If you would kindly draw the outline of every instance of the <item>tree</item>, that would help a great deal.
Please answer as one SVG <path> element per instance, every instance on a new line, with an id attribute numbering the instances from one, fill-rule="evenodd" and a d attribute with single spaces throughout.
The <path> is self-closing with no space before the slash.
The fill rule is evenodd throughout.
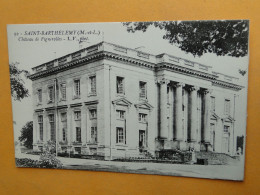
<path id="1" fill-rule="evenodd" d="M 21 70 L 17 67 L 19 63 L 15 62 L 17 63 L 11 63 L 9 66 L 10 72 L 11 90 L 11 94 L 14 99 L 20 101 L 24 98 L 29 96 L 29 92 L 27 88 L 25 87 L 23 77 L 27 78 L 29 74 L 29 72 L 25 70 Z"/>
<path id="2" fill-rule="evenodd" d="M 34 122 L 30 121 L 28 122 L 27 122 L 25 126 L 22 128 L 21 132 L 21 136 L 19 138 L 20 141 L 24 143 L 24 146 L 30 149 L 34 148 L 33 147 L 33 123 Z"/>
<path id="3" fill-rule="evenodd" d="M 188 53 L 191 53 L 195 56 L 201 56 L 206 53 L 214 53 L 218 56 L 223 56 L 242 57 L 248 55 L 248 44 L 249 22 L 248 20 L 226 20 L 224 21 L 221 20 L 217 21 L 175 21 L 153 22 L 127 22 L 122 24 L 127 27 L 127 31 L 133 33 L 137 31 L 141 31 L 146 32 L 149 27 L 153 26 L 160 29 L 166 31 L 162 38 L 168 40 L 170 44 L 174 44 L 182 50 Z"/>

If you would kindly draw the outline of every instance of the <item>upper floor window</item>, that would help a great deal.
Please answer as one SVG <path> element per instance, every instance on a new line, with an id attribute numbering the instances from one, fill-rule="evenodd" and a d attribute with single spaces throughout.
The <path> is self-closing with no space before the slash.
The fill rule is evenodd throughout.
<path id="1" fill-rule="evenodd" d="M 61 96 L 61 100 L 66 100 L 66 84 L 61 84 L 60 87 Z"/>
<path id="2" fill-rule="evenodd" d="M 230 100 L 225 99 L 224 106 L 224 114 L 229 115 L 230 113 Z"/>
<path id="3" fill-rule="evenodd" d="M 49 102 L 54 102 L 54 96 L 55 98 L 54 94 L 55 96 L 54 91 L 54 86 L 49 86 L 48 89 L 48 96 Z"/>
<path id="4" fill-rule="evenodd" d="M 38 103 L 41 103 L 42 101 L 42 89 L 38 89 L 37 92 L 38 99 Z"/>
<path id="5" fill-rule="evenodd" d="M 61 113 L 61 119 L 62 123 L 63 121 L 67 121 L 67 113 Z"/>
<path id="6" fill-rule="evenodd" d="M 75 111 L 74 114 L 74 119 L 77 120 L 81 120 L 81 112 L 79 111 Z"/>
<path id="7" fill-rule="evenodd" d="M 126 111 L 120 110 L 115 111 L 117 112 L 117 119 L 125 119 L 125 112 Z"/>
<path id="8" fill-rule="evenodd" d="M 213 111 L 214 113 L 215 109 L 215 97 L 211 96 L 211 111 Z"/>
<path id="9" fill-rule="evenodd" d="M 225 125 L 224 126 L 224 132 L 228 133 L 229 131 L 229 126 Z"/>
<path id="10" fill-rule="evenodd" d="M 79 98 L 80 96 L 80 80 L 78 79 L 76 80 L 74 80 L 74 96 L 75 98 Z"/>
<path id="11" fill-rule="evenodd" d="M 147 91 L 146 87 L 147 83 L 145 82 L 140 81 L 139 84 L 139 97 L 142 98 L 146 98 L 147 96 Z"/>
<path id="12" fill-rule="evenodd" d="M 139 113 L 139 122 L 147 122 L 147 114 L 141 113 Z"/>
<path id="13" fill-rule="evenodd" d="M 89 76 L 90 84 L 90 94 L 96 94 L 96 76 L 91 76 L 90 78 Z"/>
<path id="14" fill-rule="evenodd" d="M 122 77 L 117 77 L 116 84 L 117 90 L 117 94 L 124 94 L 124 78 Z"/>
<path id="15" fill-rule="evenodd" d="M 38 117 L 38 122 L 39 128 L 40 140 L 43 141 L 43 116 L 41 115 L 39 116 Z"/>
<path id="16" fill-rule="evenodd" d="M 97 110 L 96 109 L 92 109 L 91 111 L 90 109 L 90 119 L 94 119 L 97 118 Z"/>

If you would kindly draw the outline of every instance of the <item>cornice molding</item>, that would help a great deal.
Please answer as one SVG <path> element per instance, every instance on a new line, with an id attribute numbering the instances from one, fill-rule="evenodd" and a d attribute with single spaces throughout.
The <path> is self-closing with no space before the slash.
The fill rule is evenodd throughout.
<path id="1" fill-rule="evenodd" d="M 69 69 L 78 67 L 87 64 L 100 60 L 105 59 L 132 65 L 152 70 L 154 71 L 167 70 L 194 77 L 206 80 L 211 81 L 213 85 L 235 90 L 238 91 L 245 87 L 238 85 L 218 80 L 216 75 L 195 70 L 186 67 L 182 67 L 174 64 L 169 63 L 165 63 L 165 62 L 157 64 L 138 59 L 105 51 L 100 51 L 95 53 L 94 53 L 84 57 L 80 59 L 76 59 L 73 61 L 66 63 L 63 65 L 57 66 L 50 69 L 39 72 L 37 72 L 29 76 L 29 78 L 33 81 L 48 76 L 62 72 Z"/>
<path id="2" fill-rule="evenodd" d="M 212 81 L 212 85 L 215 86 L 219 86 L 223 88 L 232 89 L 236 91 L 238 91 L 244 88 L 244 87 L 239 85 L 226 82 L 225 81 L 215 80 L 216 81 Z"/>
<path id="3" fill-rule="evenodd" d="M 162 70 L 171 70 L 175 72 L 181 73 L 183 74 L 197 77 L 209 80 L 214 80 L 218 77 L 212 74 L 206 73 L 199 71 L 184 67 L 179 66 L 174 64 L 166 63 L 165 62 L 163 63 L 158 64 L 157 69 L 157 71 Z"/>

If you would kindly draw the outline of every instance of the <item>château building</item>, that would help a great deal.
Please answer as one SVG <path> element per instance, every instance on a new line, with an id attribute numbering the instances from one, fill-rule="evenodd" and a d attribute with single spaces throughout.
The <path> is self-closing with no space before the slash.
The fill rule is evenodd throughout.
<path id="1" fill-rule="evenodd" d="M 45 144 L 50 140 L 56 142 L 59 154 L 71 152 L 75 154 L 92 155 L 98 155 L 108 159 L 123 157 L 135 157 L 142 156 L 146 151 L 155 156 L 155 152 L 165 149 L 171 149 L 203 151 L 210 151 L 234 155 L 236 151 L 236 131 L 238 127 L 235 119 L 238 100 L 238 91 L 244 88 L 237 84 L 237 78 L 213 71 L 211 66 L 201 64 L 167 54 L 154 55 L 106 42 L 102 42 L 32 68 L 33 72 L 30 76 L 33 88 L 33 150 L 42 150 Z"/>

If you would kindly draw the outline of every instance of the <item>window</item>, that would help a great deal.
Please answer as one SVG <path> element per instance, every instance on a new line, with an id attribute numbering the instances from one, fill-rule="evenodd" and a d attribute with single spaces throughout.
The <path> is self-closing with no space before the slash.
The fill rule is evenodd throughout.
<path id="1" fill-rule="evenodd" d="M 97 143 L 97 127 L 91 127 L 91 142 L 93 143 Z"/>
<path id="2" fill-rule="evenodd" d="M 76 140 L 77 142 L 81 142 L 81 128 L 80 127 L 76 127 Z"/>
<path id="3" fill-rule="evenodd" d="M 67 113 L 61 113 L 61 119 L 62 123 L 63 121 L 67 121 Z"/>
<path id="4" fill-rule="evenodd" d="M 147 114 L 139 113 L 139 122 L 147 122 Z"/>
<path id="5" fill-rule="evenodd" d="M 117 119 L 125 119 L 125 111 L 119 110 L 115 111 L 117 112 Z"/>
<path id="6" fill-rule="evenodd" d="M 214 152 L 215 150 L 215 125 L 216 124 L 212 123 L 210 125 L 211 132 L 210 133 L 210 143 L 212 144 L 212 148 Z"/>
<path id="7" fill-rule="evenodd" d="M 75 147 L 75 151 L 77 154 L 81 154 L 81 147 Z"/>
<path id="8" fill-rule="evenodd" d="M 43 116 L 38 116 L 38 123 L 39 127 L 40 141 L 43 141 Z"/>
<path id="9" fill-rule="evenodd" d="M 145 147 L 146 147 L 146 134 L 145 130 L 139 130 L 139 147 L 142 147 L 140 148 Z"/>
<path id="10" fill-rule="evenodd" d="M 54 114 L 53 114 L 49 115 L 49 117 L 50 129 L 51 141 L 55 141 L 56 137 L 55 126 L 54 118 Z"/>
<path id="11" fill-rule="evenodd" d="M 67 113 L 65 112 L 66 113 L 61 113 L 61 117 L 62 127 L 62 139 L 63 141 L 67 141 Z"/>
<path id="12" fill-rule="evenodd" d="M 54 86 L 50 86 L 49 88 L 48 86 L 48 93 L 49 97 L 47 98 L 49 98 L 49 102 L 54 102 Z"/>
<path id="13" fill-rule="evenodd" d="M 117 94 L 124 94 L 124 78 L 122 77 L 117 77 L 116 88 L 117 86 Z"/>
<path id="14" fill-rule="evenodd" d="M 170 92 L 169 94 L 170 90 L 169 86 L 167 86 L 167 103 L 171 102 L 169 101 L 170 97 L 169 98 Z"/>
<path id="15" fill-rule="evenodd" d="M 75 111 L 74 114 L 74 119 L 77 120 L 81 120 L 81 111 Z"/>
<path id="16" fill-rule="evenodd" d="M 224 125 L 224 132 L 227 133 L 229 132 L 229 126 Z"/>
<path id="17" fill-rule="evenodd" d="M 117 135 L 116 139 L 116 143 L 125 143 L 125 140 L 124 129 L 120 127 L 117 127 L 116 132 L 116 137 Z"/>
<path id="18" fill-rule="evenodd" d="M 61 100 L 66 100 L 66 84 L 61 84 L 60 87 L 61 96 Z"/>
<path id="19" fill-rule="evenodd" d="M 211 96 L 211 111 L 214 112 L 215 110 L 215 97 Z"/>
<path id="20" fill-rule="evenodd" d="M 224 105 L 224 114 L 229 115 L 230 113 L 230 100 L 227 100 L 226 98 Z"/>
<path id="21" fill-rule="evenodd" d="M 91 76 L 90 78 L 89 76 L 90 84 L 90 94 L 96 94 L 96 76 Z"/>
<path id="22" fill-rule="evenodd" d="M 97 117 L 97 113 L 96 109 L 92 109 L 91 111 L 90 109 L 90 119 L 96 119 Z"/>
<path id="23" fill-rule="evenodd" d="M 80 96 L 80 80 L 74 80 L 74 96 L 75 98 L 79 98 Z"/>
<path id="24" fill-rule="evenodd" d="M 144 98 L 144 100 L 147 96 L 146 92 L 147 94 L 146 87 L 146 82 L 144 82 L 140 81 L 139 84 L 139 96 L 140 98 Z"/>
<path id="25" fill-rule="evenodd" d="M 38 89 L 37 93 L 38 97 L 38 103 L 41 103 L 42 101 L 42 89 Z"/>
<path id="26" fill-rule="evenodd" d="M 65 128 L 62 128 L 62 139 L 63 141 L 67 141 L 67 133 Z"/>

